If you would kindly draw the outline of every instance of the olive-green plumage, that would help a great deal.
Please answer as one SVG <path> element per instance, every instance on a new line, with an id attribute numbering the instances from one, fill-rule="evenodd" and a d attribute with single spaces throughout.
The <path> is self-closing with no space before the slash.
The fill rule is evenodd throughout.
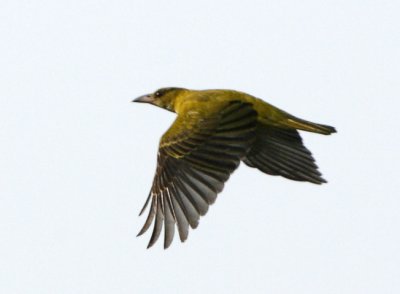
<path id="1" fill-rule="evenodd" d="M 279 175 L 292 180 L 309 182 L 317 184 L 325 183 L 309 150 L 305 147 L 297 130 L 307 131 L 327 135 L 336 132 L 333 127 L 302 120 L 255 97 L 241 92 L 230 90 L 206 90 L 198 91 L 179 88 L 162 88 L 151 94 L 139 97 L 133 101 L 149 103 L 176 113 L 178 118 L 160 140 L 156 173 L 150 193 L 141 213 L 141 215 L 151 200 L 150 211 L 146 221 L 139 235 L 143 234 L 149 227 L 155 218 L 153 232 L 148 247 L 152 246 L 157 240 L 164 224 L 164 248 L 168 248 L 172 241 L 176 224 L 182 242 L 187 239 L 189 226 L 196 229 L 200 217 L 206 213 L 209 207 L 215 200 L 218 193 L 222 191 L 225 182 L 242 161 L 249 166 L 271 175 Z"/>

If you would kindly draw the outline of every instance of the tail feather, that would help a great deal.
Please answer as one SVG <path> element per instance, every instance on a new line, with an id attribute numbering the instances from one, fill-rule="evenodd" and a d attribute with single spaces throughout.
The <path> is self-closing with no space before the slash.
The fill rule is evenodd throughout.
<path id="1" fill-rule="evenodd" d="M 317 133 L 325 135 L 329 135 L 333 133 L 336 133 L 336 129 L 334 127 L 327 125 L 319 124 L 311 122 L 291 116 L 286 120 L 285 121 L 285 125 L 288 127 L 305 131 Z"/>

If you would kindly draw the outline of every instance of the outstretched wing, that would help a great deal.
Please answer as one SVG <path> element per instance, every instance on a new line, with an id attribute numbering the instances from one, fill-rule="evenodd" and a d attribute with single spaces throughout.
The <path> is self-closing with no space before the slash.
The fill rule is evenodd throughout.
<path id="1" fill-rule="evenodd" d="M 222 191 L 224 184 L 228 179 L 231 173 L 236 169 L 252 143 L 256 126 L 257 113 L 250 104 L 238 101 L 234 101 L 223 105 L 207 115 L 191 112 L 184 116 L 178 116 L 175 122 L 162 138 L 160 143 L 156 173 L 150 193 L 141 213 L 141 215 L 150 202 L 150 210 L 146 221 L 139 234 L 140 235 L 147 231 L 154 220 L 154 226 L 148 249 L 157 241 L 164 225 L 164 248 L 168 248 L 172 242 L 176 225 L 182 242 L 187 239 L 189 227 L 197 228 L 200 216 L 205 215 L 209 207 L 216 199 L 218 193 Z"/>
<path id="2" fill-rule="evenodd" d="M 297 130 L 293 129 L 270 126 L 259 124 L 257 127 L 256 140 L 243 161 L 248 166 L 257 168 L 263 172 L 272 175 L 279 175 L 292 180 L 301 181 L 306 181 L 317 184 L 326 183 L 319 171 L 311 152 L 305 147 Z"/>

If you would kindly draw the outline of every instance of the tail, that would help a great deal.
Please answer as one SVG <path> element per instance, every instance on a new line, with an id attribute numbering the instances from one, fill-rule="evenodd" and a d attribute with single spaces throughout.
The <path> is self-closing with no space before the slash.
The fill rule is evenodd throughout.
<path id="1" fill-rule="evenodd" d="M 267 126 L 272 126 L 290 129 L 294 129 L 327 135 L 329 135 L 336 132 L 335 128 L 331 126 L 327 125 L 319 124 L 304 120 L 297 117 L 293 115 L 259 99 L 256 99 L 254 103 L 259 114 L 259 119 L 261 123 Z"/>
<path id="2" fill-rule="evenodd" d="M 327 125 L 319 124 L 307 121 L 290 115 L 282 122 L 285 126 L 296 129 L 310 132 L 317 133 L 325 135 L 329 135 L 333 133 L 336 133 L 336 129 L 334 127 Z"/>

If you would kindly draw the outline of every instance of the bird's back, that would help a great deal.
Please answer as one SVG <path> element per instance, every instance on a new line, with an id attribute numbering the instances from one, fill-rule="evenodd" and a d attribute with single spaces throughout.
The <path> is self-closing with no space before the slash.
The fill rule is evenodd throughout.
<path id="1" fill-rule="evenodd" d="M 221 108 L 221 105 L 223 105 L 233 101 L 239 101 L 252 104 L 253 109 L 257 111 L 259 123 L 265 125 L 291 129 L 295 129 L 327 135 L 336 132 L 334 128 L 329 126 L 315 123 L 298 118 L 276 107 L 271 104 L 260 99 L 240 91 L 220 89 L 215 89 L 211 90 L 200 90 L 202 91 L 189 90 L 176 98 L 175 111 L 178 113 L 187 113 L 193 111 L 204 113 L 209 113 Z"/>

